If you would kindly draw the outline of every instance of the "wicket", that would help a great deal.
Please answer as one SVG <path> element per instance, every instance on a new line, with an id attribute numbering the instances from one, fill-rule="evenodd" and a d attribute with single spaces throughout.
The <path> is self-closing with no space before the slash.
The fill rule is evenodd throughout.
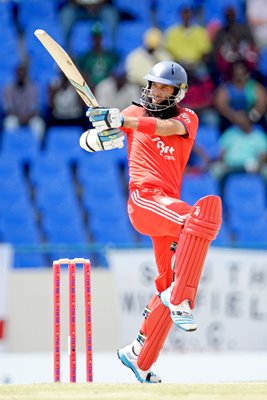
<path id="1" fill-rule="evenodd" d="M 68 344 L 69 366 L 69 382 L 76 383 L 76 268 L 77 264 L 83 264 L 84 294 L 85 339 L 86 359 L 86 381 L 91 383 L 93 379 L 92 364 L 92 327 L 91 304 L 91 291 L 90 268 L 90 263 L 89 259 L 79 258 L 70 259 L 66 258 L 53 261 L 53 291 L 54 325 L 54 382 L 60 382 L 61 369 L 60 354 L 61 341 L 60 336 L 60 279 L 61 265 L 68 265 L 69 296 L 69 329 Z"/>

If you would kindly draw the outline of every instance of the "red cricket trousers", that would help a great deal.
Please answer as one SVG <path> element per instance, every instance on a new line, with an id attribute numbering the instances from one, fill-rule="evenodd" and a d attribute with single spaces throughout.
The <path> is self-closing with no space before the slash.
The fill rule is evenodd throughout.
<path id="1" fill-rule="evenodd" d="M 128 212 L 130 220 L 134 228 L 140 233 L 151 237 L 153 246 L 156 263 L 158 271 L 158 275 L 155 280 L 156 290 L 161 292 L 171 285 L 173 273 L 171 267 L 171 259 L 174 252 L 169 248 L 174 241 L 178 242 L 179 236 L 183 227 L 186 218 L 192 207 L 184 202 L 167 194 L 161 188 L 140 188 L 131 191 L 128 202 Z"/>

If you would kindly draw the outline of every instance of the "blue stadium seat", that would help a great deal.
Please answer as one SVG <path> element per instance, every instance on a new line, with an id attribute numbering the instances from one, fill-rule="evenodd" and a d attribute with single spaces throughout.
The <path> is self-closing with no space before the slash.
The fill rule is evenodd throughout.
<path id="1" fill-rule="evenodd" d="M 36 0 L 28 0 L 20 2 L 19 13 L 19 20 L 20 24 L 25 30 L 30 29 L 34 32 L 34 30 L 39 28 L 44 29 L 47 24 L 52 27 L 59 25 L 57 18 L 58 14 L 56 9 L 57 5 L 55 1 L 51 0 L 42 1 Z"/>
<path id="2" fill-rule="evenodd" d="M 31 217 L 27 218 L 23 216 L 16 216 L 18 217 L 13 219 L 11 218 L 6 218 L 2 214 L 1 219 L 1 229 L 0 227 L 2 237 L 4 241 L 13 244 L 18 244 L 23 245 L 21 244 L 35 245 L 40 243 L 40 235 L 35 221 Z"/>
<path id="3" fill-rule="evenodd" d="M 117 227 L 121 226 L 125 229 L 129 230 L 130 224 L 127 211 L 127 204 L 115 195 L 112 198 L 92 199 L 89 203 L 88 198 L 84 206 L 88 213 L 89 226 L 92 231 L 90 232 L 97 231 L 99 234 L 99 230 L 96 226 L 97 223 L 99 223 L 99 227 L 103 227 L 103 225 L 115 227 L 115 231 L 117 231 Z M 134 230 L 130 226 L 130 231 Z"/>
<path id="4" fill-rule="evenodd" d="M 83 132 L 82 128 L 78 126 L 70 126 L 58 127 L 54 126 L 47 130 L 47 137 L 45 153 L 48 155 L 55 156 L 70 163 L 77 161 L 81 157 L 82 151 L 79 142 L 80 137 Z"/>
<path id="5" fill-rule="evenodd" d="M 39 57 L 45 64 L 50 61 L 56 65 L 52 58 L 47 51 L 34 34 L 34 30 L 39 28 L 47 31 L 48 34 L 55 40 L 64 48 L 65 46 L 65 38 L 63 33 L 58 23 L 55 24 L 53 20 L 51 24 L 51 22 L 45 18 L 40 24 L 38 20 L 34 20 L 36 27 L 34 27 L 30 24 L 27 24 L 25 32 L 25 46 L 27 51 L 34 60 L 38 61 L 37 57 Z M 23 2 L 26 3 L 28 2 Z"/>
<path id="6" fill-rule="evenodd" d="M 84 190 L 82 203 L 85 208 L 89 213 L 93 213 L 99 215 L 104 215 L 102 216 L 108 219 L 111 219 L 117 216 L 127 215 L 127 208 L 126 199 L 121 195 L 117 193 L 112 193 L 108 195 L 104 195 L 92 192 L 88 190 Z"/>
<path id="7" fill-rule="evenodd" d="M 78 221 L 78 223 L 82 221 L 83 215 L 82 216 L 83 211 L 78 203 L 74 201 L 65 201 L 67 200 L 55 203 L 47 203 L 42 207 L 41 212 L 42 218 L 47 221 L 52 220 L 55 224 L 58 223 L 60 224 L 65 222 L 70 223 Z"/>
<path id="8" fill-rule="evenodd" d="M 117 33 L 116 48 L 120 56 L 122 61 L 130 52 L 138 47 L 143 45 L 143 36 L 145 32 L 151 25 L 146 21 L 122 21 L 118 26 Z"/>
<path id="9" fill-rule="evenodd" d="M 263 76 L 265 80 L 266 83 L 267 81 L 267 73 L 266 69 L 267 61 L 267 47 L 262 47 L 264 48 L 259 49 L 259 58 L 258 62 L 257 69 Z"/>
<path id="10" fill-rule="evenodd" d="M 267 226 L 265 218 L 266 210 L 266 194 L 264 181 L 260 175 L 250 174 L 233 174 L 226 180 L 223 200 L 228 213 L 228 223 L 235 235 L 237 245 L 257 245 L 261 246 L 267 244 Z"/>
<path id="11" fill-rule="evenodd" d="M 72 182 L 71 171 L 68 164 L 64 161 L 54 155 L 49 156 L 41 155 L 32 163 L 30 170 L 30 177 L 33 184 L 38 186 L 38 184 L 45 182 L 49 183 L 50 180 L 55 181 L 53 180 L 58 179 L 58 182 L 67 182 L 65 181 Z M 0 165 L 0 171 L 1 169 L 1 163 Z"/>
<path id="12" fill-rule="evenodd" d="M 36 157 L 38 156 L 39 152 L 40 144 L 30 127 L 19 127 L 16 131 L 11 133 L 9 132 L 3 131 L 1 154 L 2 156 L 6 156 L 10 155 L 18 161 L 22 163 L 29 163 L 33 162 Z"/>
<path id="13" fill-rule="evenodd" d="M 192 205 L 199 199 L 205 196 L 210 195 L 219 195 L 219 190 L 217 181 L 208 173 L 201 174 L 190 174 L 184 175 L 181 192 L 181 199 L 191 205 Z"/>
<path id="14" fill-rule="evenodd" d="M 209 125 L 200 125 L 198 129 L 198 130 L 195 143 L 199 146 L 207 153 L 211 160 L 215 160 L 218 159 L 220 149 L 219 144 L 220 131 L 218 127 Z"/>
<path id="15" fill-rule="evenodd" d="M 44 108 L 48 103 L 48 84 L 54 79 L 59 76 L 59 68 L 51 56 L 35 36 L 33 31 L 37 28 L 41 28 L 47 31 L 61 46 L 65 46 L 64 36 L 60 29 L 60 27 L 58 23 L 54 21 L 51 22 L 45 17 L 41 23 L 36 20 L 31 21 L 35 26 L 28 24 L 24 36 L 26 50 L 29 55 L 29 74 L 32 80 L 34 80 L 38 87 L 41 106 Z"/>
<path id="16" fill-rule="evenodd" d="M 234 228 L 240 224 L 240 221 L 246 220 L 252 222 L 261 218 L 265 215 L 266 211 L 266 210 L 265 206 L 261 203 L 256 204 L 252 201 L 249 199 L 244 200 L 246 201 L 240 201 L 239 203 L 235 204 L 230 204 L 227 209 L 229 222 L 230 226 Z"/>
<path id="17" fill-rule="evenodd" d="M 93 22 L 88 20 L 89 21 L 79 21 L 75 23 L 71 31 L 70 40 L 70 45 L 71 53 L 77 57 L 90 50 L 92 41 L 91 40 L 91 31 L 93 24 Z"/>
<path id="18" fill-rule="evenodd" d="M 114 0 L 114 5 L 121 11 L 123 11 L 128 13 L 134 18 L 138 20 L 144 20 L 149 21 L 150 19 L 150 3 L 149 1 L 139 0 L 131 1 L 133 0 Z"/>
<path id="19" fill-rule="evenodd" d="M 3 154 L 0 158 L 0 182 L 8 180 L 21 180 L 23 179 L 23 175 L 22 170 L 20 165 L 12 155 L 7 155 L 3 156 Z"/>
<path id="20" fill-rule="evenodd" d="M 21 204 L 22 202 L 27 203 L 29 202 L 29 193 L 27 189 L 25 178 L 19 175 L 13 175 L 8 177 L 0 176 L 0 185 L 1 189 L 0 204 L 0 208 L 11 206 L 14 204 Z"/>
<path id="21" fill-rule="evenodd" d="M 1 72 L 0 78 L 1 86 L 3 87 L 14 79 L 15 70 L 17 66 L 21 60 L 21 57 L 19 52 L 18 39 L 17 33 L 14 27 L 11 23 L 6 25 L 5 23 L 1 23 L 1 13 L 0 16 L 0 39 L 1 43 L 0 52 L 0 74 Z M 2 4 L 0 1 L 0 5 Z"/>
<path id="22" fill-rule="evenodd" d="M 101 204 L 104 202 L 111 204 L 117 204 L 121 205 L 125 203 L 126 197 L 123 192 L 120 182 L 116 182 L 114 183 L 108 184 L 108 180 L 102 178 L 97 181 L 93 180 L 87 182 L 83 184 L 82 189 L 82 201 L 85 206 L 90 206 L 93 202 Z"/>
<path id="23" fill-rule="evenodd" d="M 40 210 L 46 209 L 46 208 L 50 207 L 50 208 L 58 204 L 63 204 L 75 203 L 76 199 L 75 189 L 71 182 L 67 181 L 59 182 L 57 178 L 46 181 L 42 181 L 36 186 L 35 191 L 35 198 L 36 204 Z"/>
<path id="24" fill-rule="evenodd" d="M 99 170 L 94 168 L 94 164 L 84 162 L 79 164 L 77 174 L 78 174 L 78 178 L 83 188 L 84 194 L 86 196 L 97 196 L 99 199 L 102 195 L 104 198 L 115 195 L 123 197 L 123 190 L 122 181 L 118 169 L 111 163 L 107 163 L 99 166 Z M 100 169 L 103 168 L 103 171 Z"/>
<path id="25" fill-rule="evenodd" d="M 156 0 L 157 14 L 157 18 L 160 28 L 164 31 L 171 26 L 180 23 L 181 19 L 179 11 L 180 2 L 175 1 L 177 0 L 173 0 L 166 2 L 167 1 Z"/>
<path id="26" fill-rule="evenodd" d="M 66 244 L 70 245 L 85 244 L 87 241 L 87 233 L 83 224 L 81 220 L 74 219 L 70 218 L 67 220 L 61 220 L 63 221 L 55 220 L 52 216 L 43 219 L 42 223 L 44 231 L 46 235 L 48 243 L 53 244 Z"/>
<path id="27" fill-rule="evenodd" d="M 16 248 L 15 246 L 15 253 L 14 268 L 43 268 L 47 266 L 47 262 L 43 254 L 39 252 L 34 249 L 29 249 L 28 247 L 27 251 L 23 250 L 23 248 L 21 248 L 17 246 Z"/>
<path id="28" fill-rule="evenodd" d="M 127 141 L 124 142 L 124 147 L 121 149 L 115 149 L 111 150 L 108 152 L 108 156 L 107 158 L 111 159 L 116 166 L 122 166 L 124 165 L 125 167 L 128 166 L 128 154 Z"/>
<path id="29" fill-rule="evenodd" d="M 223 221 L 223 222 L 219 232 L 216 239 L 212 242 L 212 246 L 229 247 L 233 244 L 232 235 L 232 233 L 227 223 Z"/>
<path id="30" fill-rule="evenodd" d="M 135 232 L 131 226 L 129 221 L 123 220 L 119 220 L 114 223 L 114 221 L 109 222 L 105 219 L 99 218 L 94 215 L 91 216 L 88 226 L 94 238 L 95 242 L 100 244 L 113 246 L 117 246 L 132 245 L 136 243 L 136 237 Z"/>
<path id="31" fill-rule="evenodd" d="M 240 220 L 238 225 L 234 228 L 235 238 L 235 243 L 236 245 L 252 247 L 256 246 L 258 248 L 262 247 L 267 249 L 267 224 L 265 216 L 257 219 L 251 220 L 249 221 L 244 219 Z"/>
<path id="32" fill-rule="evenodd" d="M 74 200 L 70 200 L 66 198 L 62 198 L 61 201 L 48 205 L 48 203 L 44 203 L 42 210 L 42 225 L 46 238 L 46 242 L 51 248 L 50 255 L 52 259 L 64 258 L 67 257 L 71 258 L 76 257 L 88 257 L 86 246 L 87 244 L 87 234 L 83 220 L 82 212 L 77 203 L 74 203 Z"/>
<path id="33" fill-rule="evenodd" d="M 136 232 L 137 236 L 137 243 L 141 246 L 148 247 L 152 247 L 152 241 L 150 237 Z"/>
<path id="34" fill-rule="evenodd" d="M 3 107 L 3 98 L 5 87 L 13 82 L 14 78 L 15 70 L 15 68 L 8 66 L 8 67 L 0 64 L 0 109 L 4 108 Z"/>
<path id="35" fill-rule="evenodd" d="M 21 198 L 17 203 L 11 204 L 11 203 L 0 206 L 0 231 L 1 241 L 9 243 L 16 247 L 15 250 L 15 267 L 25 267 L 38 266 L 40 267 L 45 265 L 38 248 L 41 243 L 41 236 L 36 222 L 34 210 L 29 202 L 21 201 Z M 28 253 L 28 247 L 36 247 L 33 255 Z M 17 247 L 20 247 L 20 251 L 17 251 Z"/>
<path id="36" fill-rule="evenodd" d="M 82 152 L 82 156 L 79 161 L 78 166 L 78 175 L 82 183 L 88 181 L 88 171 L 91 175 L 93 170 L 96 175 L 103 174 L 109 169 L 114 168 L 114 162 L 113 158 L 110 153 L 113 153 L 113 150 L 109 150 L 111 151 L 90 153 L 88 152 Z"/>
<path id="37" fill-rule="evenodd" d="M 1 1 L 0 4 L 0 27 L 4 25 L 5 26 L 11 26 L 12 24 L 12 8 L 11 10 L 12 5 L 11 2 L 7 1 Z"/>
<path id="38" fill-rule="evenodd" d="M 72 54 L 77 57 L 90 50 L 92 42 L 91 32 L 93 24 L 96 22 L 87 20 L 88 21 L 79 21 L 75 23 L 71 31 L 70 41 L 70 45 L 71 53 Z M 108 28 L 108 26 L 103 26 L 103 45 L 105 49 L 111 49 L 112 47 L 111 33 Z"/>
<path id="39" fill-rule="evenodd" d="M 0 204 L 0 221 L 1 225 L 16 224 L 18 225 L 23 224 L 30 224 L 35 225 L 35 212 L 33 208 L 31 203 L 24 198 L 20 198 L 18 202 L 8 202 Z"/>
<path id="40" fill-rule="evenodd" d="M 251 203 L 251 207 L 262 209 L 266 207 L 266 193 L 265 184 L 262 177 L 256 174 L 244 174 L 233 174 L 228 177 L 225 183 L 224 191 L 224 195 L 223 199 L 225 204 L 228 208 L 236 209 L 237 211 L 241 209 L 244 204 L 247 209 L 249 208 L 247 203 Z"/>
<path id="41" fill-rule="evenodd" d="M 236 9 L 237 17 L 240 22 L 244 21 L 244 4 L 243 0 L 215 0 L 217 1 L 211 0 L 203 0 L 203 18 L 205 26 L 207 24 L 211 21 L 215 19 L 224 22 L 224 10 L 226 6 L 232 6 Z"/>
<path id="42" fill-rule="evenodd" d="M 9 243 L 15 246 L 15 255 L 14 266 L 15 268 L 32 267 L 45 267 L 45 261 L 43 255 L 39 252 L 39 248 L 41 241 L 40 233 L 35 222 L 28 215 L 28 219 L 23 217 L 27 215 L 22 214 L 26 211 L 21 209 L 21 215 L 16 217 L 18 218 L 16 219 L 7 218 L 7 214 L 5 219 L 2 215 L 1 222 L 1 226 L 0 230 L 1 234 L 1 240 L 7 243 Z"/>
<path id="43" fill-rule="evenodd" d="M 29 75 L 36 85 L 38 89 L 39 105 L 40 103 L 41 110 L 45 111 L 48 104 L 48 90 L 49 84 L 59 76 L 59 71 L 55 64 L 49 55 L 49 53 L 42 58 L 38 56 L 30 58 L 29 67 Z"/>
<path id="44" fill-rule="evenodd" d="M 261 235 L 264 235 L 265 228 L 260 221 L 264 220 L 266 212 L 266 195 L 264 182 L 261 176 L 249 174 L 233 174 L 226 180 L 224 192 L 223 202 L 228 215 L 228 223 L 231 229 L 235 234 L 237 238 L 237 243 L 245 242 L 249 243 L 259 241 Z M 260 239 L 264 241 L 264 236 Z"/>

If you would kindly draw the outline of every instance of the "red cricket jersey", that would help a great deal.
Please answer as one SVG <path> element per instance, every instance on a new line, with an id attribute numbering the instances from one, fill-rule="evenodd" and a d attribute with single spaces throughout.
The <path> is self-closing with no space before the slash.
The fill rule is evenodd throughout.
<path id="1" fill-rule="evenodd" d="M 183 123 L 188 133 L 186 136 L 174 135 L 165 137 L 147 134 L 133 129 L 121 128 L 128 135 L 128 154 L 130 179 L 129 188 L 134 189 L 140 187 L 145 188 L 157 187 L 162 189 L 167 193 L 179 198 L 182 180 L 182 176 L 194 143 L 198 126 L 198 117 L 191 109 L 177 107 L 177 116 L 175 118 Z M 141 107 L 131 105 L 122 112 L 122 115 L 139 117 L 145 115 L 145 110 Z"/>

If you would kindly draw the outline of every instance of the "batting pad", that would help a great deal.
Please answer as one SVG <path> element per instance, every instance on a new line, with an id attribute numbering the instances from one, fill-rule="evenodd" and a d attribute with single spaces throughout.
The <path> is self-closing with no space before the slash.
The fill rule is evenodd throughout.
<path id="1" fill-rule="evenodd" d="M 212 240 L 216 238 L 222 222 L 222 207 L 220 197 L 216 196 L 209 196 L 199 199 L 196 204 L 192 207 L 192 211 L 186 221 L 178 242 L 176 251 L 175 276 L 174 286 L 171 295 L 171 303 L 175 305 L 180 304 L 184 299 L 189 299 L 191 308 L 194 308 L 195 299 L 201 274 L 209 247 Z"/>
<path id="2" fill-rule="evenodd" d="M 138 367 L 143 370 L 148 370 L 157 359 L 167 337 L 172 325 L 172 321 L 170 315 L 170 310 L 163 305 L 158 295 L 154 295 L 151 300 L 146 309 L 147 313 L 141 329 L 143 335 L 146 336 L 142 349 L 138 357 Z"/>

